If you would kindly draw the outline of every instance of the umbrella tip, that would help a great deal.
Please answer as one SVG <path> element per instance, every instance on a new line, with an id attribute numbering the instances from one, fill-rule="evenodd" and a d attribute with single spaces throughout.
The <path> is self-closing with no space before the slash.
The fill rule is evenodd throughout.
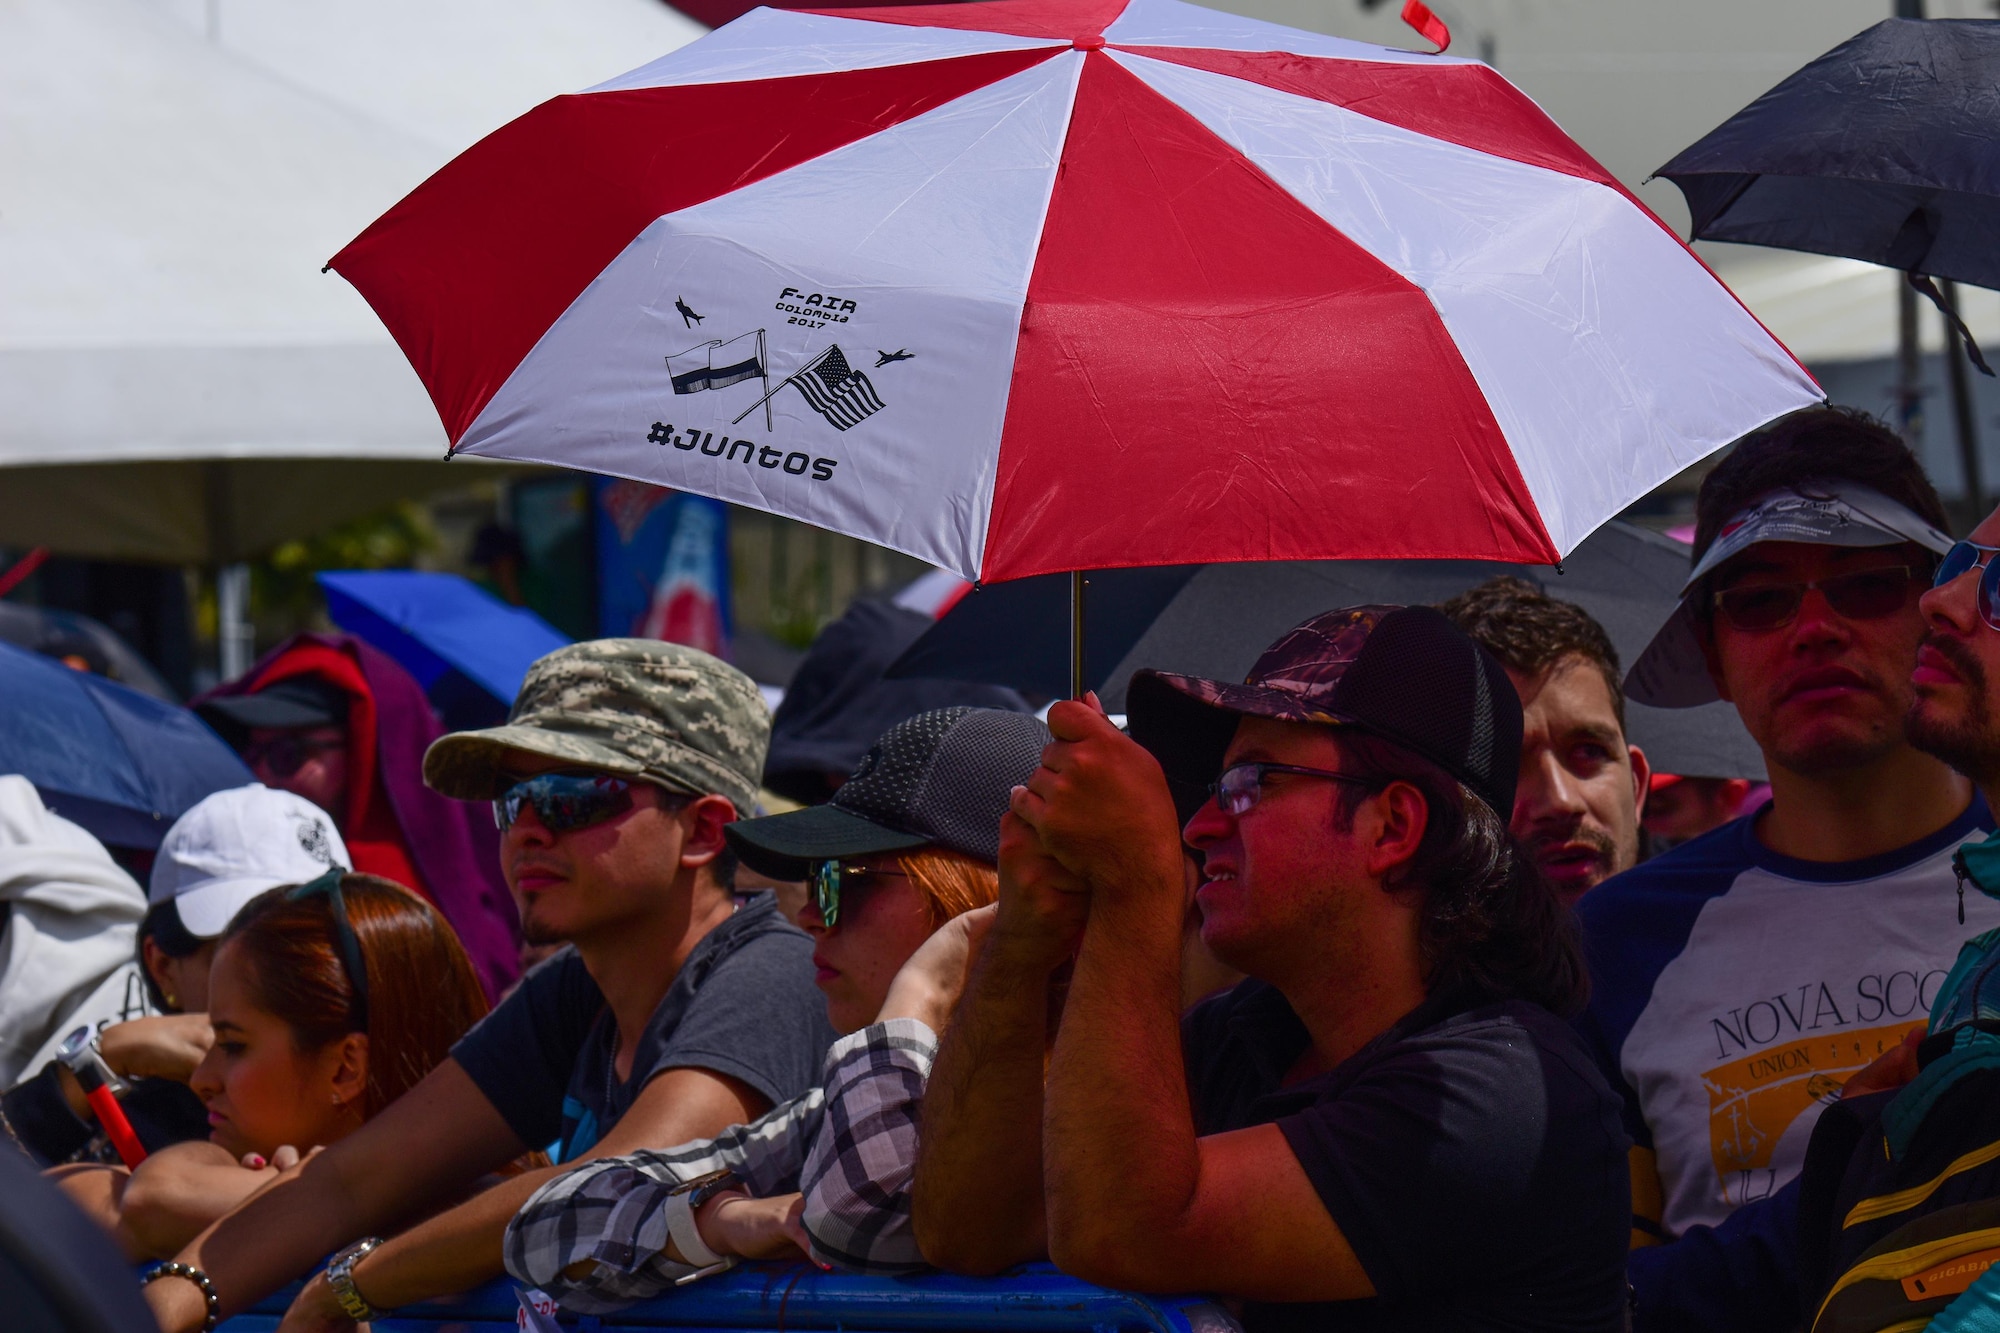
<path id="1" fill-rule="evenodd" d="M 1106 44 L 1105 38 L 1100 34 L 1083 36 L 1073 39 L 1071 45 L 1073 49 L 1081 51 L 1090 51 L 1103 49 Z"/>

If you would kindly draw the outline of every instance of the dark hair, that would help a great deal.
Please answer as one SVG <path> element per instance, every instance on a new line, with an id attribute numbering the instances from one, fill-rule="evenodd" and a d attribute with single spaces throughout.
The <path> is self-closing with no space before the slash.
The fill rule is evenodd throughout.
<path id="1" fill-rule="evenodd" d="M 1823 406 L 1796 411 L 1742 438 L 1702 482 L 1697 500 L 1693 560 L 1698 563 L 1718 536 L 1722 526 L 1752 504 L 1779 489 L 1843 479 L 1865 485 L 1898 502 L 1941 530 L 1950 527 L 1942 502 L 1918 460 L 1890 426 L 1867 413 L 1847 407 Z"/>
<path id="2" fill-rule="evenodd" d="M 1620 727 L 1625 725 L 1625 704 L 1618 653 L 1604 628 L 1580 605 L 1550 597 L 1541 587 L 1516 576 L 1499 575 L 1440 604 L 1438 609 L 1464 633 L 1485 648 L 1508 669 L 1533 680 L 1566 657 L 1579 656 L 1597 669 L 1606 683 Z"/>
<path id="3" fill-rule="evenodd" d="M 137 930 L 134 948 L 144 985 L 154 1007 L 162 1012 L 171 1012 L 172 1008 L 146 964 L 144 944 L 150 938 L 167 957 L 178 959 L 191 956 L 209 942 L 192 934 L 185 926 L 172 898 L 148 907 Z"/>
<path id="4" fill-rule="evenodd" d="M 378 876 L 350 873 L 340 878 L 341 898 L 366 965 L 369 1052 L 364 1115 L 373 1117 L 445 1059 L 452 1044 L 488 1011 L 472 962 L 450 926 L 430 904 L 408 889 Z M 329 894 L 292 898 L 287 889 L 275 889 L 244 905 L 221 937 L 248 961 L 258 1006 L 287 1023 L 300 1050 L 314 1050 L 362 1028 L 356 1020 L 355 991 L 340 957 Z"/>
<path id="5" fill-rule="evenodd" d="M 1566 1018 L 1580 1012 L 1588 996 L 1588 979 L 1576 925 L 1530 856 L 1509 833 L 1507 822 L 1473 791 L 1428 760 L 1383 739 L 1344 728 L 1337 733 L 1347 770 L 1375 780 L 1373 789 L 1341 783 L 1336 816 L 1349 830 L 1362 801 L 1394 780 L 1407 781 L 1423 795 L 1429 815 L 1416 855 L 1397 873 L 1390 888 L 1419 887 L 1424 893 L 1419 933 L 1430 994 L 1468 994 L 1490 999 L 1523 998 Z"/>
<path id="6" fill-rule="evenodd" d="M 725 842 L 708 867 L 713 882 L 717 888 L 727 892 L 734 892 L 737 873 L 741 860 L 732 846 Z"/>

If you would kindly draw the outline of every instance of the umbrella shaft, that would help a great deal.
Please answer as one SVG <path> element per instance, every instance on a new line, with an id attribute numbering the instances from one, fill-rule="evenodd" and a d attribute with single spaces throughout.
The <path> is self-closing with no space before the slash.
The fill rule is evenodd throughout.
<path id="1" fill-rule="evenodd" d="M 1083 571 L 1072 571 L 1071 584 L 1071 631 L 1070 696 L 1075 699 L 1082 699 L 1086 690 L 1085 611 L 1087 581 Z"/>

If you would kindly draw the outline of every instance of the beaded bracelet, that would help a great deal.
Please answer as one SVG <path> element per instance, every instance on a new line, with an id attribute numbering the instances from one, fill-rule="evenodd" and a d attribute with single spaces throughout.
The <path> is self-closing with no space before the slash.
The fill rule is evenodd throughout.
<path id="1" fill-rule="evenodd" d="M 142 1287 L 162 1277 L 179 1277 L 194 1283 L 202 1292 L 206 1306 L 206 1316 L 200 1327 L 200 1333 L 213 1333 L 219 1322 L 219 1299 L 211 1279 L 199 1268 L 179 1262 L 161 1262 L 145 1272 L 139 1280 Z"/>

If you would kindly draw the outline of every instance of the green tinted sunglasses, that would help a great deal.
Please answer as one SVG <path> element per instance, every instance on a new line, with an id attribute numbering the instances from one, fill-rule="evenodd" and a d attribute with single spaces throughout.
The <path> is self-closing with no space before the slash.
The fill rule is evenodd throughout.
<path id="1" fill-rule="evenodd" d="M 845 865 L 837 860 L 822 860 L 812 863 L 809 879 L 810 891 L 824 927 L 831 930 L 837 923 L 843 884 L 852 887 L 873 878 L 907 878 L 907 872 L 876 869 L 858 865 Z"/>

